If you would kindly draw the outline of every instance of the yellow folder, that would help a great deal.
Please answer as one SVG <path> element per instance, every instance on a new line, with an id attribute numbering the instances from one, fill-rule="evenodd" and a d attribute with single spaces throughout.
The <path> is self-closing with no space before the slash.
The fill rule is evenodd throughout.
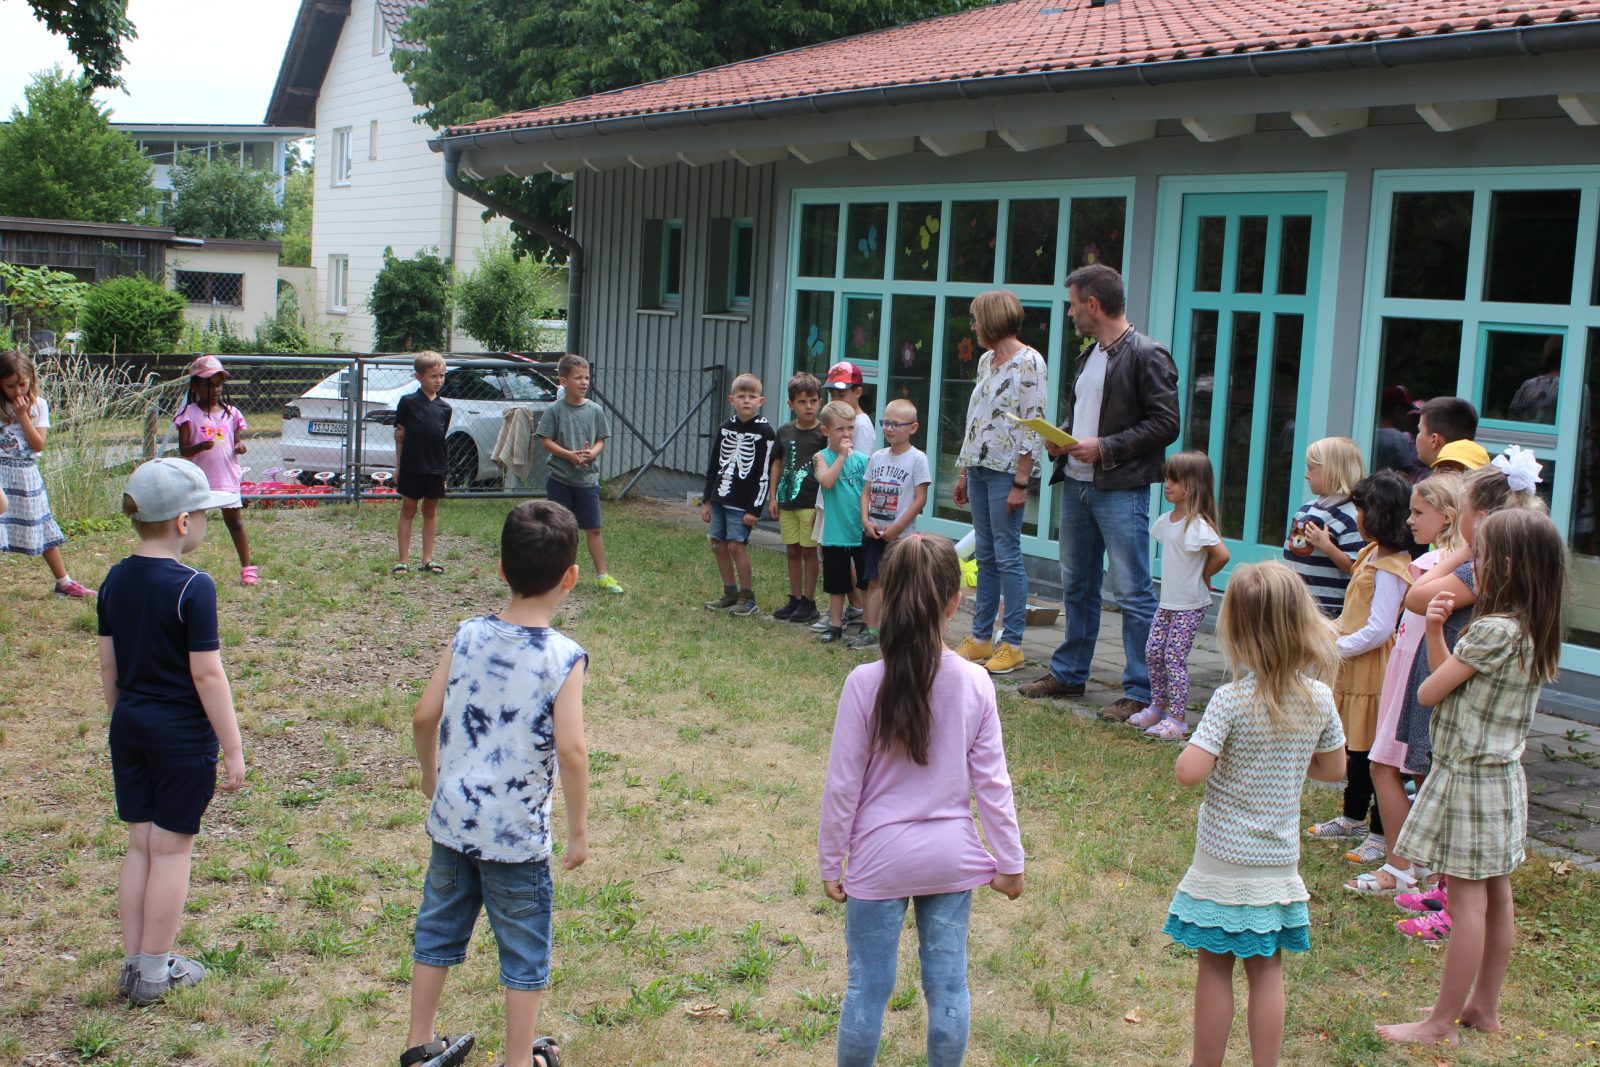
<path id="1" fill-rule="evenodd" d="M 1023 419 L 1006 411 L 1005 416 L 1016 424 L 1039 434 L 1046 440 L 1058 447 L 1067 448 L 1077 444 L 1077 439 L 1042 418 L 1033 418 Z"/>

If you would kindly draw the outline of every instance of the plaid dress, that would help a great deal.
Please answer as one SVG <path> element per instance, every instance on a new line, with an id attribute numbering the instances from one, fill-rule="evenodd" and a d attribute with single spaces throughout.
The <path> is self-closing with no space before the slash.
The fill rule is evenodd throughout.
<path id="1" fill-rule="evenodd" d="M 1432 716 L 1433 767 L 1396 842 L 1397 851 L 1452 877 L 1477 880 L 1509 874 L 1523 859 L 1527 816 L 1527 782 L 1520 762 L 1541 687 L 1528 673 L 1533 644 L 1519 623 L 1503 616 L 1488 616 L 1474 620 L 1460 636 L 1452 655 L 1478 672 L 1442 700 Z"/>

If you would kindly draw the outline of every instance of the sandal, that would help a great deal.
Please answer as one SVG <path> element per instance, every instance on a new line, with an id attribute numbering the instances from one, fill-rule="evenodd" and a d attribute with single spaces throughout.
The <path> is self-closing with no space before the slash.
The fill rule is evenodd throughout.
<path id="1" fill-rule="evenodd" d="M 458 1036 L 437 1035 L 432 1042 L 407 1049 L 399 1058 L 400 1067 L 455 1067 L 465 1062 L 475 1043 L 475 1034 L 469 1033 Z"/>
<path id="2" fill-rule="evenodd" d="M 545 1036 L 536 1039 L 532 1047 L 532 1053 L 536 1061 L 543 1061 L 543 1067 L 560 1067 L 559 1047 L 552 1038 Z"/>
<path id="3" fill-rule="evenodd" d="M 1176 741 L 1183 740 L 1188 732 L 1188 726 L 1184 721 L 1169 715 L 1144 731 L 1144 736 L 1157 740 L 1168 741 Z"/>
<path id="4" fill-rule="evenodd" d="M 439 563 L 432 561 L 428 561 L 421 564 L 421 570 L 426 573 L 436 575 L 444 573 L 444 568 Z"/>
<path id="5" fill-rule="evenodd" d="M 259 584 L 259 568 L 254 565 L 241 567 L 241 584 L 245 586 L 255 586 Z"/>
<path id="6" fill-rule="evenodd" d="M 1144 730 L 1161 722 L 1165 714 L 1162 710 L 1154 706 L 1150 706 L 1130 716 L 1126 721 L 1128 725 Z"/>
<path id="7" fill-rule="evenodd" d="M 1417 879 L 1414 868 L 1403 870 L 1386 863 L 1375 871 L 1364 872 L 1345 884 L 1345 889 L 1365 895 L 1394 895 L 1412 890 L 1417 886 Z"/>
<path id="8" fill-rule="evenodd" d="M 1447 940 L 1451 932 L 1452 923 L 1447 911 L 1441 910 L 1427 912 L 1412 918 L 1395 920 L 1395 927 L 1398 932 L 1410 939 L 1430 943 L 1438 943 Z"/>
<path id="9" fill-rule="evenodd" d="M 401 576 L 409 573 L 409 566 L 402 562 L 394 565 L 391 569 L 391 575 L 396 576 Z"/>
<path id="10" fill-rule="evenodd" d="M 1346 852 L 1345 857 L 1348 861 L 1364 865 L 1385 860 L 1387 856 L 1387 842 L 1384 836 L 1369 833 L 1357 847 Z"/>
<path id="11" fill-rule="evenodd" d="M 1342 839 L 1365 838 L 1367 831 L 1367 824 L 1341 815 L 1325 822 L 1309 826 L 1305 832 L 1307 836 L 1322 839 Z"/>

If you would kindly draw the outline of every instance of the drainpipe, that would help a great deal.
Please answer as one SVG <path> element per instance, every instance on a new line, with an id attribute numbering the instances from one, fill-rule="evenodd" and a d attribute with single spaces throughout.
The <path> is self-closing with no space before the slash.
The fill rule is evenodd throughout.
<path id="1" fill-rule="evenodd" d="M 574 237 L 509 204 L 466 179 L 460 172 L 460 154 L 463 147 L 446 142 L 443 147 L 445 158 L 445 179 L 451 188 L 495 213 L 519 224 L 549 243 L 560 247 L 567 252 L 569 274 L 566 352 L 582 352 L 582 317 L 584 301 L 585 264 L 583 247 Z"/>

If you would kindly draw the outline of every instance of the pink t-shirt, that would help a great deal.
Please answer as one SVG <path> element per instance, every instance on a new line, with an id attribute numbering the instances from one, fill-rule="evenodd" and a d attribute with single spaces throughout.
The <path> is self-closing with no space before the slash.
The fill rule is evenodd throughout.
<path id="1" fill-rule="evenodd" d="M 214 414 L 207 413 L 198 404 L 188 403 L 180 410 L 173 420 L 175 426 L 190 426 L 190 443 L 197 443 L 209 438 L 215 442 L 212 447 L 186 458 L 202 469 L 211 488 L 216 491 L 236 493 L 240 492 L 241 470 L 236 457 L 237 436 L 248 427 L 242 412 L 231 405 Z"/>
<path id="2" fill-rule="evenodd" d="M 919 766 L 901 751 L 873 752 L 871 731 L 875 699 L 885 671 L 881 661 L 859 666 L 849 675 L 840 698 L 823 795 L 818 841 L 819 867 L 823 880 L 838 880 L 848 858 L 845 893 L 861 899 L 887 899 L 964 891 L 988 884 L 997 873 L 1022 873 L 1024 860 L 992 680 L 986 670 L 945 650 L 929 697 L 933 718 L 927 765 Z M 980 839 L 971 809 L 973 795 L 992 856 Z"/>

